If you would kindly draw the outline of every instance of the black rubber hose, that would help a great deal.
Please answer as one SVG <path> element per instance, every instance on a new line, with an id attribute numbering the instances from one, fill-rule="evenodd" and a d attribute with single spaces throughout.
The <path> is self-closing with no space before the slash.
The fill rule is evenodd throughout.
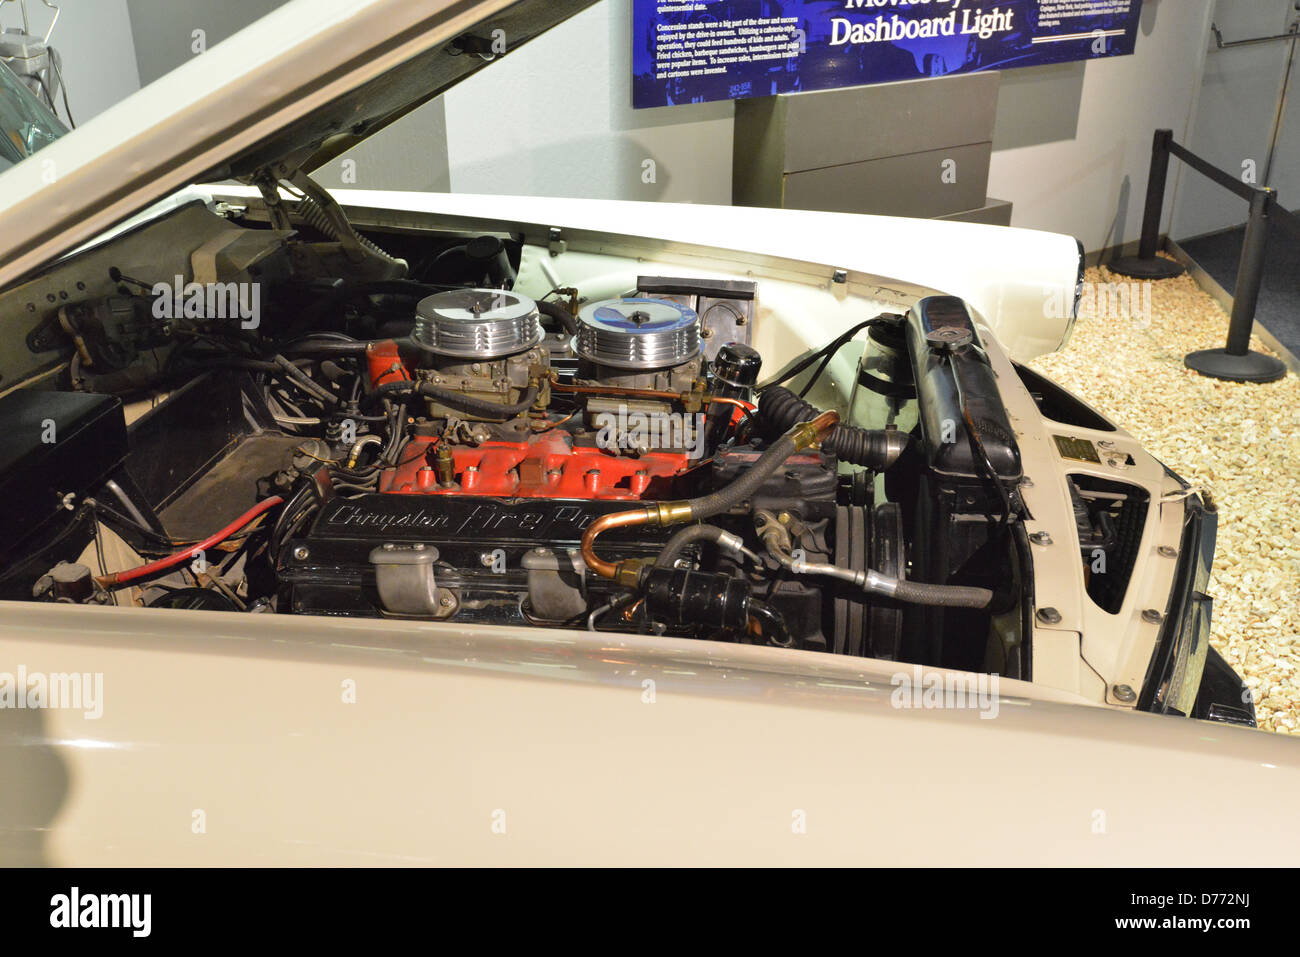
<path id="1" fill-rule="evenodd" d="M 382 397 L 395 394 L 409 393 L 415 391 L 417 384 L 410 380 L 399 380 L 379 385 L 369 394 L 374 397 Z"/>
<path id="2" fill-rule="evenodd" d="M 798 450 L 794 438 L 784 435 L 769 447 L 742 476 L 718 491 L 689 501 L 692 520 L 703 520 L 727 511 L 749 498 L 760 489 L 772 474 L 784 464 L 786 460 Z"/>
<path id="3" fill-rule="evenodd" d="M 206 356 L 196 357 L 190 356 L 191 361 L 205 368 L 224 368 L 271 374 L 278 374 L 281 370 L 280 366 L 270 360 L 261 360 L 236 357 L 216 357 L 210 360 Z"/>
<path id="4" fill-rule="evenodd" d="M 794 643 L 793 637 L 790 633 L 783 617 L 772 607 L 761 601 L 751 599 L 748 604 L 749 615 L 759 623 L 763 634 L 769 644 L 785 648 L 791 647 Z"/>
<path id="5" fill-rule="evenodd" d="M 458 255 L 465 256 L 467 248 L 467 243 L 458 243 L 442 250 L 434 256 L 428 267 L 431 269 L 452 255 Z"/>
<path id="6" fill-rule="evenodd" d="M 698 542 L 708 542 L 715 543 L 725 533 L 723 529 L 708 524 L 691 524 L 680 529 L 671 537 L 657 556 L 654 567 L 661 568 L 671 568 L 687 546 Z"/>
<path id="7" fill-rule="evenodd" d="M 310 378 L 307 374 L 281 355 L 276 355 L 268 360 L 262 360 L 233 357 L 222 357 L 213 362 L 199 360 L 203 367 L 229 368 L 280 376 L 297 385 L 314 398 L 331 407 L 337 405 L 340 401 L 338 397 Z"/>
<path id="8" fill-rule="evenodd" d="M 415 383 L 407 380 L 380 385 L 371 395 L 378 396 L 406 393 L 411 393 L 434 399 L 440 403 L 481 417 L 505 420 L 524 413 L 536 402 L 539 392 L 538 386 L 530 386 L 518 402 L 508 405 L 504 405 L 470 396 L 463 393 L 438 387 L 426 382 Z"/>
<path id="9" fill-rule="evenodd" d="M 913 604 L 949 607 L 982 609 L 986 608 L 992 603 L 994 595 L 993 590 L 973 586 L 939 585 L 908 581 L 899 581 L 892 597 L 901 602 Z"/>
<path id="10" fill-rule="evenodd" d="M 798 375 L 811 365 L 824 357 L 833 356 L 841 347 L 849 342 L 861 331 L 883 321 L 887 321 L 885 316 L 878 316 L 855 325 L 833 340 L 829 344 L 807 356 L 782 374 L 768 386 L 769 388 L 790 380 Z M 811 378 L 810 382 L 815 382 L 824 369 L 827 363 L 823 363 L 815 375 Z"/>
<path id="11" fill-rule="evenodd" d="M 347 341 L 311 339 L 307 339 L 284 346 L 281 353 L 288 357 L 317 356 L 342 357 L 362 357 L 366 355 L 368 348 L 373 344 L 369 341 L 357 340 Z"/>
<path id="12" fill-rule="evenodd" d="M 284 373 L 286 378 L 292 381 L 305 391 L 327 405 L 332 406 L 339 404 L 338 397 L 314 381 L 310 377 L 282 355 L 271 356 L 271 361 Z"/>
<path id="13" fill-rule="evenodd" d="M 893 443 L 903 436 L 895 431 L 883 430 L 870 430 L 840 424 L 835 427 L 821 445 L 822 450 L 846 462 L 880 471 L 887 469 L 897 458 L 901 450 Z M 762 392 L 760 399 L 760 423 L 763 433 L 769 437 L 782 434 L 794 425 L 817 417 L 822 412 L 787 388 L 780 386 L 771 386 Z"/>
<path id="14" fill-rule="evenodd" d="M 538 301 L 537 305 L 540 313 L 544 316 L 554 319 L 560 323 L 564 331 L 570 335 L 576 335 L 578 331 L 578 323 L 576 317 L 565 307 L 559 303 L 550 301 Z"/>
<path id="15" fill-rule="evenodd" d="M 889 467 L 897 456 L 897 448 L 891 449 L 890 434 L 884 430 L 869 430 L 851 426 L 838 426 L 823 444 L 823 450 L 843 461 L 880 471 Z"/>

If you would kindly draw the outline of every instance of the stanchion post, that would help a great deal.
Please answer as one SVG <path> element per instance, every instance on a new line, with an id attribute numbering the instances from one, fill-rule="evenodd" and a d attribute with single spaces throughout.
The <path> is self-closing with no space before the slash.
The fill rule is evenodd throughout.
<path id="1" fill-rule="evenodd" d="M 1274 193 L 1268 190 L 1260 190 L 1252 199 L 1240 257 L 1226 348 L 1228 355 L 1243 356 L 1248 353 L 1252 326 L 1263 278 L 1269 227 L 1269 215 Z"/>
<path id="2" fill-rule="evenodd" d="M 1148 179 L 1138 256 L 1119 257 L 1107 266 L 1112 272 L 1139 279 L 1162 279 L 1180 276 L 1185 270 L 1180 264 L 1157 256 L 1170 157 L 1169 145 L 1174 141 L 1171 129 L 1157 129 L 1153 136 L 1152 156 Z"/>
<path id="3" fill-rule="evenodd" d="M 1170 156 L 1168 147 L 1173 138 L 1170 129 L 1157 129 L 1154 135 L 1151 162 L 1144 211 L 1144 215 L 1138 255 L 1140 259 L 1149 260 L 1155 258 L 1158 250 L 1159 231 L 1167 183 Z"/>
<path id="4" fill-rule="evenodd" d="M 1281 378 L 1287 372 L 1281 360 L 1248 349 L 1265 265 L 1271 211 L 1276 195 L 1271 189 L 1259 189 L 1252 197 L 1238 270 L 1226 348 L 1194 352 L 1185 356 L 1185 365 L 1205 376 L 1232 381 L 1255 382 L 1270 382 Z"/>

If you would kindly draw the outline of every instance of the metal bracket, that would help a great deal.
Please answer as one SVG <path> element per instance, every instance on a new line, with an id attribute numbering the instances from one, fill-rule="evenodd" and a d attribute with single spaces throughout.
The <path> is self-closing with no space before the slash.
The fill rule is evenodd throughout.
<path id="1" fill-rule="evenodd" d="M 562 231 L 558 228 L 553 227 L 549 229 L 548 242 L 549 253 L 552 257 L 556 257 L 567 251 L 567 241 L 562 238 Z"/>
<path id="2" fill-rule="evenodd" d="M 1221 32 L 1215 23 L 1211 23 L 1211 30 L 1214 35 L 1217 49 L 1226 49 L 1235 47 L 1279 40 L 1295 40 L 1300 38 L 1300 21 L 1295 21 L 1290 24 L 1286 33 L 1225 42 Z"/>

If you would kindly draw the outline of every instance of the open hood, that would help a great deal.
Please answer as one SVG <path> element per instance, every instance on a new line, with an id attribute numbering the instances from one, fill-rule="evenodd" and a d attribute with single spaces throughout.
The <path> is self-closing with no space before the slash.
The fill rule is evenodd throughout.
<path id="1" fill-rule="evenodd" d="M 536 36 L 593 4 L 596 0 L 294 0 L 132 96 L 0 176 L 0 286 L 4 286 L 180 188 L 195 182 L 254 177 L 263 169 L 285 176 L 300 168 L 314 169 Z"/>

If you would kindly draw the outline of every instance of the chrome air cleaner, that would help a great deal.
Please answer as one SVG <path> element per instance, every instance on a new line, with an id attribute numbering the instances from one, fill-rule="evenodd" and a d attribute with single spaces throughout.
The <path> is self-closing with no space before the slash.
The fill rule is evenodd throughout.
<path id="1" fill-rule="evenodd" d="M 437 355 L 463 359 L 484 360 L 513 355 L 531 348 L 541 341 L 543 335 L 537 303 L 528 297 L 498 289 L 465 289 L 438 293 L 419 302 L 411 338 L 414 343 Z"/>
<path id="2" fill-rule="evenodd" d="M 574 340 L 574 348 L 578 355 L 600 366 L 622 369 L 653 369 L 677 366 L 696 357 L 700 351 L 699 319 L 694 310 L 671 301 L 647 298 L 624 298 L 593 303 L 580 311 L 579 330 Z"/>

